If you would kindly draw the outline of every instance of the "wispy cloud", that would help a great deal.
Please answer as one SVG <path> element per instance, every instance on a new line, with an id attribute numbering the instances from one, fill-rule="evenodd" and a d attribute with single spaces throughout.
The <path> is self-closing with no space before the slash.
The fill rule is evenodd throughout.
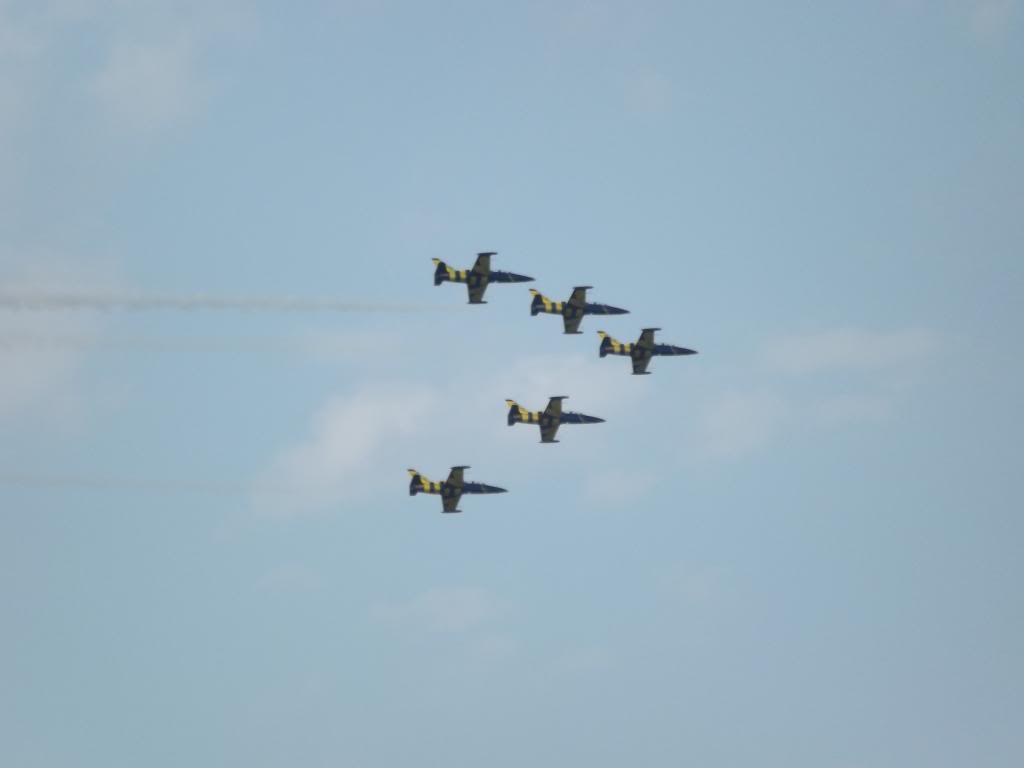
<path id="1" fill-rule="evenodd" d="M 466 385 L 466 376 L 451 370 L 442 385 L 411 379 L 396 381 L 370 379 L 332 398 L 312 416 L 306 437 L 280 451 L 256 486 L 260 509 L 273 504 L 278 515 L 356 506 L 382 487 L 398 488 L 406 467 L 413 467 L 437 479 L 443 479 L 450 464 L 474 461 L 465 452 L 487 457 L 490 468 L 507 461 L 523 441 L 534 442 L 538 439 L 537 427 L 519 426 L 510 431 L 505 420 L 505 399 L 510 397 L 531 408 L 544 408 L 550 395 L 571 394 L 580 411 L 604 417 L 641 407 L 646 395 L 628 385 L 637 383 L 624 371 L 609 371 L 602 360 L 552 355 L 520 359 L 477 379 L 471 387 Z M 574 427 L 575 450 L 563 454 L 563 469 L 586 465 L 609 434 L 596 432 L 605 425 Z M 291 501 L 259 492 L 263 488 L 295 488 Z M 654 479 L 645 474 L 624 479 L 648 489 Z M 489 474 L 480 480 L 502 484 Z M 531 457 L 539 462 L 545 456 L 534 452 Z M 395 455 L 400 445 L 405 459 Z"/>
<path id="2" fill-rule="evenodd" d="M 498 602 L 490 592 L 478 587 L 434 588 L 406 601 L 388 602 L 378 602 L 371 607 L 371 615 L 377 621 L 411 631 L 447 634 L 461 634 L 484 627 L 497 618 L 501 613 Z"/>
<path id="3" fill-rule="evenodd" d="M 651 470 L 631 468 L 609 467 L 601 467 L 590 473 L 584 480 L 583 497 L 588 506 L 604 507 L 609 506 L 615 507 L 628 502 L 637 503 L 653 491 L 658 483 L 658 474 Z"/>
<path id="4" fill-rule="evenodd" d="M 990 44 L 1001 41 L 1005 38 L 1014 23 L 1019 4 L 1018 0 L 968 0 L 968 18 L 971 32 L 975 39 L 983 44 Z"/>
<path id="5" fill-rule="evenodd" d="M 75 345 L 19 344 L 0 344 L 0 421 L 27 414 L 51 420 L 56 414 L 66 412 L 57 405 L 67 404 L 75 389 L 76 374 L 98 337 L 100 326 L 96 318 L 74 319 L 52 315 L 41 317 L 0 309 L 0 325 L 4 336 L 33 340 L 41 338 L 74 335 L 77 341 Z M 7 289 L 30 291 L 41 285 L 65 286 L 100 280 L 95 273 L 83 277 L 80 270 L 54 258 L 40 258 L 15 264 L 4 264 L 0 274 Z"/>
<path id="6" fill-rule="evenodd" d="M 106 61 L 91 83 L 90 89 L 110 118 L 117 124 L 136 132 L 148 132 L 180 121 L 187 117 L 204 97 L 204 83 L 200 75 L 195 42 L 189 34 L 179 33 L 154 42 L 119 41 L 111 48 Z"/>
<path id="7" fill-rule="evenodd" d="M 602 646 L 586 646 L 569 651 L 560 660 L 559 666 L 566 671 L 578 674 L 587 674 L 600 672 L 606 670 L 611 666 L 613 658 L 609 649 Z"/>
<path id="8" fill-rule="evenodd" d="M 715 458 L 735 458 L 752 452 L 766 445 L 783 423 L 789 412 L 789 407 L 783 397 L 769 391 L 729 391 L 717 395 L 704 410 L 702 421 L 702 431 L 705 451 Z"/>
<path id="9" fill-rule="evenodd" d="M 460 311 L 449 306 L 375 301 L 351 301 L 329 298 L 311 298 L 291 296 L 263 296 L 259 297 L 196 295 L 161 296 L 157 295 L 97 293 L 77 291 L 0 289 L 0 308 L 34 311 L 109 310 L 140 311 L 172 310 L 177 311 L 197 310 L 263 312 L 386 313 L 430 313 Z"/>
<path id="10" fill-rule="evenodd" d="M 3 0 L 0 6 L 0 150 L 15 118 L 19 124 L 36 119 L 27 106 L 44 105 L 50 97 L 76 92 L 86 97 L 83 104 L 93 109 L 80 115 L 85 120 L 102 115 L 118 138 L 131 134 L 150 135 L 190 117 L 207 101 L 213 81 L 206 60 L 209 50 L 237 44 L 248 17 L 241 2 L 200 3 L 195 1 L 130 3 L 119 0 L 41 0 L 35 3 L 14 3 Z M 59 55 L 67 37 L 86 29 L 100 56 L 97 68 L 76 67 L 58 92 L 50 87 L 44 69 L 49 58 Z"/>
<path id="11" fill-rule="evenodd" d="M 716 459 L 736 459 L 764 448 L 784 432 L 807 428 L 837 428 L 855 424 L 878 423 L 892 417 L 903 398 L 915 385 L 920 368 L 937 353 L 940 346 L 939 337 L 931 330 L 916 328 L 891 331 L 874 331 L 858 328 L 840 328 L 772 339 L 762 346 L 749 376 L 758 384 L 747 389 L 734 387 L 709 397 L 702 412 L 701 453 Z"/>
<path id="12" fill-rule="evenodd" d="M 835 370 L 874 371 L 914 366 L 931 355 L 938 348 L 938 340 L 935 334 L 925 329 L 907 329 L 890 332 L 879 332 L 856 328 L 841 328 L 807 334 L 782 337 L 765 344 L 763 357 L 771 367 L 783 373 L 797 376 Z"/>
<path id="13" fill-rule="evenodd" d="M 266 507 L 268 497 L 260 494 L 263 488 L 289 487 L 296 489 L 291 499 L 273 499 L 275 513 L 291 513 L 341 506 L 366 499 L 373 490 L 366 478 L 381 471 L 382 464 L 393 474 L 399 470 L 384 458 L 391 446 L 417 433 L 422 427 L 424 414 L 435 410 L 439 403 L 438 395 L 432 390 L 390 386 L 364 388 L 347 395 L 334 396 L 312 419 L 312 434 L 305 440 L 284 450 L 257 484 L 256 489 L 261 507 Z"/>

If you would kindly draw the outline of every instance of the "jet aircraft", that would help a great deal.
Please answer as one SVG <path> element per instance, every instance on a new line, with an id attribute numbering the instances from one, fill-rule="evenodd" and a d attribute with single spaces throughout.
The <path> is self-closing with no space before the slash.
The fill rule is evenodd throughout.
<path id="1" fill-rule="evenodd" d="M 601 341 L 599 353 L 601 358 L 609 354 L 627 356 L 631 357 L 634 375 L 648 374 L 647 368 L 652 356 L 671 356 L 696 354 L 696 350 L 665 344 L 655 344 L 654 339 L 654 333 L 662 329 L 656 328 L 648 328 L 643 330 L 639 339 L 636 343 L 623 343 L 616 340 L 603 331 L 598 331 Z"/>
<path id="2" fill-rule="evenodd" d="M 535 280 L 531 277 L 501 271 L 491 271 L 490 266 L 490 260 L 497 252 L 483 252 L 478 254 L 476 262 L 471 270 L 459 270 L 449 266 L 439 259 L 432 259 L 435 266 L 434 285 L 438 286 L 445 281 L 467 284 L 469 299 L 469 304 L 484 304 L 483 297 L 489 283 L 510 283 L 529 282 Z"/>
<path id="3" fill-rule="evenodd" d="M 579 286 L 574 289 L 571 296 L 567 302 L 557 302 L 547 298 L 534 289 L 530 289 L 533 299 L 531 306 L 531 317 L 541 313 L 562 315 L 565 334 L 578 334 L 580 324 L 584 315 L 598 314 L 609 315 L 627 314 L 628 310 L 601 304 L 587 303 L 586 298 L 586 291 L 593 286 Z"/>
<path id="4" fill-rule="evenodd" d="M 556 443 L 560 441 L 554 439 L 561 424 L 579 424 L 604 423 L 604 419 L 577 413 L 562 411 L 562 401 L 568 397 L 562 396 L 550 398 L 547 408 L 543 411 L 529 411 L 512 400 L 505 400 L 510 409 L 508 415 L 508 425 L 512 426 L 517 423 L 536 424 L 540 425 L 541 443 Z"/>
<path id="5" fill-rule="evenodd" d="M 413 496 L 419 493 L 442 495 L 442 512 L 447 513 L 457 513 L 462 511 L 456 508 L 463 494 L 479 494 L 506 493 L 506 489 L 475 482 L 464 482 L 463 475 L 468 466 L 457 466 L 452 468 L 447 480 L 440 482 L 433 482 L 414 469 L 408 469 L 411 478 L 408 495 Z"/>

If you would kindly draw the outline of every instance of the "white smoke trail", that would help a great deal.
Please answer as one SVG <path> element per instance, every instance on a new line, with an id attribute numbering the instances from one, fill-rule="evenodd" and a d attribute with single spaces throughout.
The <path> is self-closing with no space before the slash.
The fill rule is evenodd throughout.
<path id="1" fill-rule="evenodd" d="M 195 480 L 182 480 L 170 478 L 124 477 L 104 475 L 51 474 L 28 472 L 0 472 L 0 488 L 31 490 L 77 490 L 176 493 L 223 496 L 228 497 L 248 497 L 254 493 L 252 485 L 244 482 L 226 482 Z M 277 496 L 296 493 L 299 489 L 261 485 L 255 492 L 259 495 Z"/>
<path id="2" fill-rule="evenodd" d="M 75 293 L 71 292 L 51 293 L 31 291 L 0 291 L 0 308 L 27 311 L 94 310 L 152 311 L 157 310 L 185 311 L 196 310 L 264 312 L 375 313 L 416 313 L 452 311 L 454 307 L 411 303 L 355 302 L 338 300 L 292 297 L 228 297 L 201 295 L 183 296 L 153 296 Z"/>
<path id="3" fill-rule="evenodd" d="M 260 353 L 272 352 L 306 354 L 315 345 L 321 345 L 329 351 L 351 351 L 361 354 L 375 349 L 370 341 L 363 342 L 345 335 L 301 336 L 184 336 L 154 335 L 93 335 L 68 333 L 9 332 L 0 328 L 0 352 L 28 350 L 43 351 L 63 350 L 85 348 L 136 351 L 187 352 L 195 351 L 217 353 L 238 351 Z"/>

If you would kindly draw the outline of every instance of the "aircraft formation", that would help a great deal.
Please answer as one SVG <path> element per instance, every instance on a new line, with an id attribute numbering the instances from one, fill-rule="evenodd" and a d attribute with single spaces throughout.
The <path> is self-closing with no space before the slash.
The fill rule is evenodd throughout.
<path id="1" fill-rule="evenodd" d="M 466 284 L 469 304 L 486 304 L 483 298 L 489 284 L 533 282 L 534 278 L 514 273 L 491 270 L 491 259 L 497 252 L 480 252 L 472 269 L 456 269 L 435 257 L 434 286 L 449 282 Z M 587 302 L 587 292 L 593 286 L 577 286 L 567 301 L 555 301 L 531 288 L 531 315 L 552 314 L 562 316 L 564 334 L 581 334 L 580 326 L 585 315 L 628 315 L 628 310 L 609 305 Z M 600 339 L 599 358 L 611 355 L 630 357 L 633 375 L 649 375 L 648 366 L 654 356 L 679 356 L 696 354 L 696 350 L 673 345 L 656 343 L 654 337 L 659 328 L 644 328 L 636 343 L 622 343 L 600 329 L 597 333 Z M 561 425 L 603 423 L 605 419 L 562 410 L 562 402 L 568 396 L 553 396 L 544 411 L 531 411 L 511 399 L 505 400 L 509 410 L 507 420 L 508 425 L 524 424 L 540 426 L 541 443 L 559 443 L 555 438 Z M 464 481 L 465 466 L 451 467 L 448 479 L 440 482 L 431 481 L 415 469 L 408 469 L 410 477 L 409 496 L 423 493 L 441 496 L 443 513 L 457 513 L 460 499 L 465 494 L 506 493 L 506 489 L 477 482 Z"/>

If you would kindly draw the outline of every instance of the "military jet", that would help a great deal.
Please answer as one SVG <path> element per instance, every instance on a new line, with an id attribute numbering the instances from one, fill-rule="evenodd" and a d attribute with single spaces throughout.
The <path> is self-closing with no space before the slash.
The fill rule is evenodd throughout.
<path id="1" fill-rule="evenodd" d="M 466 466 L 452 467 L 447 481 L 433 482 L 414 469 L 408 469 L 411 478 L 408 495 L 413 496 L 418 493 L 437 494 L 442 496 L 443 513 L 457 513 L 462 511 L 456 508 L 463 494 L 479 494 L 506 493 L 506 489 L 474 482 L 464 482 L 463 477 L 464 470 L 470 468 Z"/>
<path id="2" fill-rule="evenodd" d="M 491 271 L 490 266 L 490 259 L 497 252 L 483 252 L 478 254 L 476 262 L 471 270 L 458 270 L 449 266 L 439 259 L 432 259 L 435 266 L 434 285 L 438 286 L 445 281 L 467 284 L 469 299 L 469 304 L 485 304 L 483 297 L 489 283 L 510 283 L 529 282 L 535 280 L 531 277 L 500 271 Z"/>
<path id="3" fill-rule="evenodd" d="M 554 439 L 561 424 L 580 424 L 603 423 L 605 419 L 576 413 L 562 411 L 562 401 L 568 397 L 562 396 L 550 398 L 547 408 L 543 411 L 529 411 L 512 400 L 505 400 L 510 409 L 508 415 L 508 425 L 512 426 L 517 423 L 540 424 L 541 443 L 556 443 L 560 441 Z"/>
<path id="4" fill-rule="evenodd" d="M 643 330 L 639 339 L 635 344 L 619 342 L 603 331 L 598 331 L 601 342 L 599 353 L 601 358 L 609 354 L 627 356 L 632 357 L 633 375 L 643 375 L 648 374 L 647 368 L 652 356 L 673 356 L 697 354 L 696 350 L 676 346 L 654 343 L 654 333 L 662 329 L 656 328 L 648 328 Z"/>
<path id="5" fill-rule="evenodd" d="M 618 308 L 607 305 L 588 303 L 586 299 L 586 292 L 593 286 L 581 286 L 574 288 L 571 296 L 567 302 L 557 302 L 547 298 L 534 289 L 529 290 L 533 297 L 531 308 L 531 317 L 541 313 L 562 315 L 565 334 L 578 334 L 581 321 L 584 315 L 598 314 L 609 315 L 629 314 L 628 310 Z"/>

